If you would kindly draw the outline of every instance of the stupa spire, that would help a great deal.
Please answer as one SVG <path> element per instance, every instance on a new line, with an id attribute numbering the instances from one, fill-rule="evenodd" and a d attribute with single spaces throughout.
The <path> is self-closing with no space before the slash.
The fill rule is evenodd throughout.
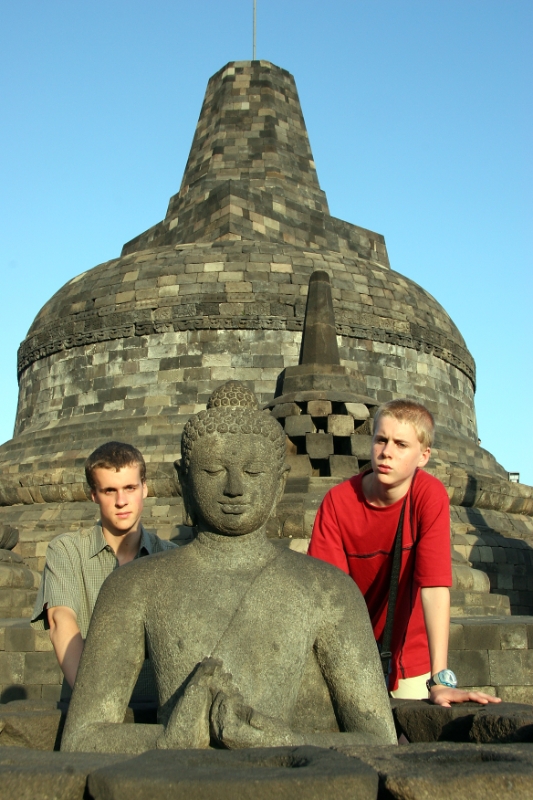
<path id="1" fill-rule="evenodd" d="M 229 63 L 209 80 L 203 104 L 179 192 L 170 199 L 165 219 L 124 246 L 122 255 L 153 246 L 229 240 L 266 241 L 317 249 L 327 249 L 373 260 L 381 266 L 388 267 L 388 261 L 383 237 L 330 216 L 326 195 L 320 187 L 294 78 L 290 73 L 268 62 L 255 60 Z"/>

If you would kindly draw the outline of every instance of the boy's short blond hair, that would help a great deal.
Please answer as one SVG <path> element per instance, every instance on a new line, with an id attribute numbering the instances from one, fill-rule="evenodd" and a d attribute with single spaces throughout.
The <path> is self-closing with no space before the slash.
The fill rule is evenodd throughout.
<path id="1" fill-rule="evenodd" d="M 432 415 L 425 406 L 415 401 L 408 399 L 396 399 L 383 404 L 378 409 L 374 418 L 374 430 L 375 430 L 381 416 L 387 416 L 412 425 L 423 449 L 431 447 L 434 436 L 434 419 Z"/>

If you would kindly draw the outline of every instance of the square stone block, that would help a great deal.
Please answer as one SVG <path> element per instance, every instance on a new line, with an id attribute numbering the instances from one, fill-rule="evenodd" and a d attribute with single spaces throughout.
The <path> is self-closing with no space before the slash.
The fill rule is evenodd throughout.
<path id="1" fill-rule="evenodd" d="M 61 684 L 63 676 L 54 652 L 34 652 L 34 653 L 25 653 L 24 682 L 28 684 Z"/>
<path id="2" fill-rule="evenodd" d="M 314 433 L 316 429 L 310 415 L 296 415 L 294 416 L 290 416 L 285 419 L 285 432 L 290 437 L 297 437 L 304 436 L 307 434 Z"/>
<path id="3" fill-rule="evenodd" d="M 458 676 L 459 686 L 475 686 L 488 685 L 492 682 L 490 678 L 491 674 L 489 670 L 489 658 L 487 650 L 458 650 L 449 652 L 448 665 Z"/>
<path id="4" fill-rule="evenodd" d="M 533 673 L 527 674 L 527 670 L 524 669 L 525 665 L 523 655 L 528 651 L 518 650 L 503 650 L 499 651 L 489 651 L 488 654 L 491 680 L 489 682 L 494 685 L 525 685 L 533 683 Z"/>
<path id="5" fill-rule="evenodd" d="M 111 797 L 115 800 L 152 800 L 165 797 L 186 798 L 190 800 L 234 800 L 238 799 L 269 800 L 286 798 L 300 800 L 376 800 L 378 789 L 378 773 L 356 758 L 349 758 L 338 752 L 316 747 L 279 747 L 275 748 L 258 748 L 230 751 L 151 751 L 126 762 L 92 772 L 88 780 L 89 795 L 97 800 Z"/>
<path id="6" fill-rule="evenodd" d="M 314 400 L 308 402 L 307 407 L 307 413 L 312 416 L 317 417 L 324 417 L 328 416 L 332 414 L 332 403 L 327 400 Z"/>
<path id="7" fill-rule="evenodd" d="M 310 458 L 315 459 L 325 459 L 334 453 L 333 437 L 331 434 L 319 433 L 306 433 L 306 451 Z"/>
<path id="8" fill-rule="evenodd" d="M 302 477 L 310 477 L 312 474 L 312 466 L 308 455 L 286 455 L 286 462 L 290 467 L 289 478 Z"/>
<path id="9" fill-rule="evenodd" d="M 353 434 L 350 438 L 350 447 L 352 455 L 361 460 L 370 460 L 371 452 L 372 437 L 367 434 Z"/>
<path id="10" fill-rule="evenodd" d="M 0 652 L 0 684 L 4 686 L 12 684 L 22 684 L 24 675 L 24 654 L 15 652 Z"/>
<path id="11" fill-rule="evenodd" d="M 327 418 L 327 429 L 330 434 L 343 437 L 352 435 L 354 431 L 354 419 L 349 415 L 332 415 Z"/>
<path id="12" fill-rule="evenodd" d="M 35 651 L 35 633 L 33 629 L 29 627 L 9 626 L 5 631 L 5 650 L 18 652 L 31 651 Z"/>
<path id="13" fill-rule="evenodd" d="M 528 649 L 528 644 L 527 629 L 525 625 L 515 624 L 506 624 L 501 626 L 501 633 L 500 637 L 502 650 L 523 649 Z"/>
<path id="14" fill-rule="evenodd" d="M 333 455 L 329 457 L 330 469 L 330 475 L 333 477 L 345 478 L 346 479 L 350 478 L 358 472 L 358 459 L 352 456 L 337 455 Z"/>
<path id="15" fill-rule="evenodd" d="M 384 748 L 360 747 L 342 748 L 342 752 L 358 757 L 378 771 L 380 776 L 380 798 L 390 797 L 399 800 L 515 800 L 530 797 L 533 778 L 533 757 L 530 744 L 506 744 L 500 745 L 441 742 L 431 742 Z"/>
<path id="16" fill-rule="evenodd" d="M 56 800 L 82 800 L 88 797 L 86 790 L 87 777 L 90 772 L 115 763 L 126 760 L 128 756 L 99 753 L 70 753 L 46 752 L 20 747 L 0 747 L 0 794 L 4 800 L 38 800 L 38 798 L 48 798 Z"/>
<path id="17" fill-rule="evenodd" d="M 363 421 L 369 418 L 369 411 L 366 405 L 362 403 L 346 403 L 345 406 L 347 413 L 351 415 L 355 420 Z"/>
<path id="18" fill-rule="evenodd" d="M 301 415 L 301 408 L 295 403 L 282 403 L 273 407 L 271 411 L 272 415 L 277 419 L 285 418 L 291 416 L 297 416 Z"/>
<path id="19" fill-rule="evenodd" d="M 503 626 L 496 624 L 490 625 L 487 620 L 487 624 L 480 624 L 464 625 L 464 648 L 467 650 L 500 650 L 500 636 Z"/>

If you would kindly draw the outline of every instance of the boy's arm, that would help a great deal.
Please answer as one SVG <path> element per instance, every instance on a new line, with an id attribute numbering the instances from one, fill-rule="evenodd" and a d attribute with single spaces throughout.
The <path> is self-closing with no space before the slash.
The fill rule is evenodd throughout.
<path id="1" fill-rule="evenodd" d="M 420 587 L 424 619 L 428 640 L 432 676 L 447 668 L 449 627 L 450 623 L 450 599 L 448 587 L 451 583 L 450 536 L 450 521 L 449 502 L 446 490 L 442 484 L 434 479 L 427 483 L 419 498 L 418 545 L 415 572 L 415 581 Z M 485 704 L 489 702 L 499 702 L 499 699 L 481 692 L 471 692 L 440 686 L 433 686 L 430 691 L 431 702 L 448 707 L 453 703 L 472 701 Z"/>
<path id="2" fill-rule="evenodd" d="M 450 617 L 450 596 L 448 587 L 437 586 L 421 588 L 421 597 L 430 653 L 431 671 L 432 676 L 447 668 L 448 644 Z M 450 687 L 435 685 L 430 690 L 430 702 L 450 708 L 451 703 L 476 702 L 483 704 L 500 702 L 500 698 L 495 697 L 482 692 L 470 692 Z"/>
<path id="3" fill-rule="evenodd" d="M 71 689 L 74 685 L 84 645 L 82 636 L 78 626 L 76 613 L 69 606 L 56 606 L 47 609 L 48 622 L 50 630 L 49 635 L 60 667 Z"/>
<path id="4" fill-rule="evenodd" d="M 80 567 L 72 551 L 62 536 L 51 541 L 47 549 L 46 562 L 32 619 L 32 625 L 39 629 L 47 629 L 59 664 L 66 679 L 71 687 L 73 686 L 83 648 L 83 640 L 77 620 L 77 614 L 79 607 L 79 594 L 78 575 Z"/>

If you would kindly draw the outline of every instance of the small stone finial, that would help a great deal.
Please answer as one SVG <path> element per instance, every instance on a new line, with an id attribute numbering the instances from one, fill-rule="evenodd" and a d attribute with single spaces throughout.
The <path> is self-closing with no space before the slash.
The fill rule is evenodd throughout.
<path id="1" fill-rule="evenodd" d="M 245 407 L 255 409 L 259 409 L 259 404 L 255 395 L 252 391 L 239 381 L 229 381 L 214 390 L 209 399 L 206 408 L 208 409 L 220 407 Z"/>
<path id="2" fill-rule="evenodd" d="M 335 319 L 329 274 L 321 269 L 313 272 L 310 279 L 299 364 L 317 364 L 340 365 L 340 360 L 336 335 Z"/>

